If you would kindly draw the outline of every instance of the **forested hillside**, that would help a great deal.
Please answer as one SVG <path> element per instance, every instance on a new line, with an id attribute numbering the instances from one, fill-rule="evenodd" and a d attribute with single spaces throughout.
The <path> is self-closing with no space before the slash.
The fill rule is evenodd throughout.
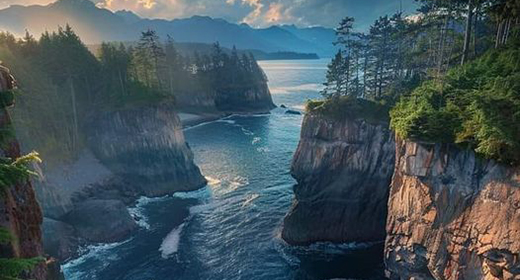
<path id="1" fill-rule="evenodd" d="M 265 84 L 266 78 L 252 55 L 238 55 L 235 48 L 230 55 L 223 52 L 218 43 L 214 44 L 211 54 L 199 55 L 195 53 L 188 55 L 179 55 L 170 37 L 165 40 L 158 37 L 154 31 L 150 30 L 143 32 L 138 44 L 132 47 L 116 44 L 103 43 L 96 55 L 92 54 L 70 27 L 66 26 L 55 32 L 46 32 L 38 40 L 29 34 L 20 40 L 8 33 L 0 33 L 0 57 L 18 79 L 20 89 L 17 93 L 17 104 L 14 114 L 15 125 L 26 149 L 36 149 L 47 159 L 46 163 L 51 165 L 53 160 L 69 160 L 75 157 L 84 144 L 85 138 L 83 127 L 86 122 L 101 111 L 166 102 L 175 102 L 176 95 L 180 92 L 194 96 L 202 92 L 221 92 L 238 89 L 245 90 L 260 84 Z"/>
<path id="2" fill-rule="evenodd" d="M 365 110 L 357 98 L 366 99 L 393 108 L 390 115 L 392 127 L 400 137 L 429 142 L 456 143 L 474 148 L 481 155 L 511 164 L 517 163 L 520 156 L 520 133 L 518 125 L 520 121 L 520 49 L 520 5 L 519 1 L 493 0 L 436 1 L 422 0 L 418 15 L 405 17 L 400 13 L 380 17 L 366 34 L 353 32 L 356 20 L 346 17 L 337 28 L 337 44 L 342 47 L 330 64 L 323 94 L 327 101 L 310 103 L 309 110 L 317 112 L 337 113 L 342 110 Z M 338 106 L 338 99 L 342 99 L 343 106 Z"/>

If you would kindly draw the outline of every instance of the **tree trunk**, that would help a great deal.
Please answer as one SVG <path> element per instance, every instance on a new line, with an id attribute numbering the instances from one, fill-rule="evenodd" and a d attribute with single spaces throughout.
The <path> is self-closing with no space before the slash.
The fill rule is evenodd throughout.
<path id="1" fill-rule="evenodd" d="M 473 25 L 473 37 L 472 41 L 473 47 L 473 57 L 477 57 L 478 53 L 477 44 L 478 28 L 478 24 L 480 16 L 481 1 L 479 0 L 477 0 L 474 18 Z"/>
<path id="2" fill-rule="evenodd" d="M 439 55 L 437 69 L 437 73 L 438 79 L 441 75 L 442 71 L 442 67 L 444 63 L 444 51 L 446 36 L 451 11 L 452 10 L 448 11 L 448 15 L 446 16 L 445 21 L 441 30 L 441 33 L 439 45 Z"/>
<path id="3" fill-rule="evenodd" d="M 123 97 L 124 96 L 126 91 L 125 90 L 124 84 L 122 76 L 120 69 L 118 72 L 119 80 L 121 89 L 121 93 Z"/>
<path id="4" fill-rule="evenodd" d="M 169 74 L 169 81 L 170 93 L 172 97 L 174 95 L 173 82 L 173 74 L 172 67 L 170 66 L 168 66 Z"/>
<path id="5" fill-rule="evenodd" d="M 504 20 L 501 20 L 497 27 L 497 30 L 495 42 L 495 48 L 498 48 L 500 45 L 501 38 L 503 26 L 504 24 Z"/>
<path id="6" fill-rule="evenodd" d="M 463 66 L 467 59 L 469 52 L 470 43 L 471 39 L 472 19 L 473 19 L 473 1 L 475 0 L 469 0 L 468 3 L 468 10 L 467 14 L 466 27 L 464 39 L 463 54 L 462 52 L 461 66 L 462 64 Z"/>
<path id="7" fill-rule="evenodd" d="M 73 142 L 73 150 L 76 151 L 77 146 L 79 137 L 78 120 L 76 102 L 76 95 L 72 77 L 69 76 L 69 82 L 72 100 L 73 121 L 73 129 L 74 133 Z"/>

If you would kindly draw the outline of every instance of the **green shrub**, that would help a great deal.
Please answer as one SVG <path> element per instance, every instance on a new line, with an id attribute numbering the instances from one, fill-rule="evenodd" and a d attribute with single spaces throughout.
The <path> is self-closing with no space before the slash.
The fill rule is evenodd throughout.
<path id="1" fill-rule="evenodd" d="M 27 259 L 19 258 L 0 258 L 0 280 L 18 280 L 20 275 L 24 272 L 30 270 L 39 263 L 43 261 L 44 259 L 40 257 L 33 258 L 25 258 Z"/>
<path id="2" fill-rule="evenodd" d="M 491 50 L 479 59 L 462 67 L 458 67 L 449 71 L 442 83 L 431 81 L 425 82 L 408 97 L 403 97 L 391 111 L 391 126 L 398 136 L 407 139 L 447 143 L 456 143 L 473 148 L 477 153 L 489 158 L 511 165 L 520 164 L 520 48 L 513 46 L 505 49 Z"/>
<path id="3" fill-rule="evenodd" d="M 2 108 L 8 107 L 14 105 L 15 93 L 13 90 L 8 90 L 0 92 L 0 107 L 4 107 Z"/>
<path id="4" fill-rule="evenodd" d="M 28 168 L 28 164 L 35 161 L 40 162 L 41 160 L 36 152 L 32 152 L 13 161 L 12 159 L 6 158 L 0 158 L 0 190 L 10 187 L 29 178 L 30 174 L 31 175 L 35 173 Z"/>
<path id="5" fill-rule="evenodd" d="M 381 103 L 349 96 L 343 96 L 341 97 L 337 97 L 324 100 L 308 100 L 306 107 L 306 112 L 310 114 L 317 114 L 334 119 L 340 120 L 346 118 L 356 119 L 357 118 L 362 118 L 372 123 L 388 122 L 389 118 L 388 115 L 389 107 Z"/>

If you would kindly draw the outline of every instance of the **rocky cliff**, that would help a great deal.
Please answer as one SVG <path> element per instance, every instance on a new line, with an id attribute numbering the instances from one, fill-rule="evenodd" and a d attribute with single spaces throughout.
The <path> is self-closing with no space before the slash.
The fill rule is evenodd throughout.
<path id="1" fill-rule="evenodd" d="M 185 141 L 181 123 L 172 105 L 157 105 L 144 108 L 138 108 L 106 113 L 98 116 L 93 122 L 91 128 L 92 133 L 89 138 L 90 145 L 94 153 L 112 172 L 128 181 L 141 186 L 145 196 L 159 196 L 176 192 L 194 190 L 204 186 L 206 182 L 199 169 L 193 162 L 193 154 Z"/>
<path id="2" fill-rule="evenodd" d="M 228 112 L 247 112 L 251 111 L 256 112 L 267 112 L 276 107 L 273 102 L 272 97 L 266 82 L 246 88 L 229 89 L 218 91 L 215 103 L 218 110 Z"/>
<path id="3" fill-rule="evenodd" d="M 26 258 L 43 257 L 42 236 L 41 228 L 42 220 L 42 213 L 34 192 L 31 182 L 26 180 L 0 191 L 0 227 L 7 229 L 14 239 L 9 244 L 0 244 L 0 258 Z M 14 135 L 10 134 L 12 130 L 10 117 L 6 109 L 0 107 L 0 157 L 15 159 L 21 156 L 19 144 Z M 38 280 L 51 279 L 59 279 L 60 275 L 59 267 L 55 266 L 51 259 L 44 262 L 42 262 L 31 271 L 21 277 L 25 279 L 34 279 Z M 49 272 L 48 266 L 51 268 Z"/>
<path id="4" fill-rule="evenodd" d="M 298 183 L 294 188 L 295 198 L 292 208 L 284 220 L 282 238 L 291 244 L 307 244 L 319 241 L 346 242 L 364 242 L 381 241 L 385 239 L 385 223 L 386 219 L 388 190 L 394 166 L 395 144 L 387 123 L 370 123 L 362 119 L 345 118 L 338 120 L 313 114 L 306 114 L 303 123 L 300 142 L 293 159 L 291 173 Z"/>
<path id="5" fill-rule="evenodd" d="M 181 111 L 199 113 L 230 113 L 253 112 L 260 112 L 264 113 L 269 111 L 276 107 L 273 102 L 272 97 L 266 82 L 252 85 L 245 87 L 240 87 L 223 89 L 197 92 L 176 92 L 175 97 L 177 106 Z"/>
<path id="6" fill-rule="evenodd" d="M 392 182 L 388 206 L 387 237 L 385 247 L 385 257 L 389 275 L 393 279 L 472 279 L 520 279 L 520 169 L 504 166 L 491 161 L 479 159 L 472 151 L 459 149 L 453 146 L 426 144 L 398 141 L 395 172 Z"/>
<path id="7" fill-rule="evenodd" d="M 44 251 L 64 261 L 77 255 L 77 248 L 82 244 L 92 242 L 112 242 L 124 240 L 138 227 L 126 207 L 133 204 L 140 196 L 160 196 L 182 191 L 194 190 L 204 186 L 206 182 L 199 169 L 193 162 L 193 154 L 185 141 L 181 123 L 172 105 L 165 104 L 131 109 L 123 109 L 99 114 L 90 120 L 86 128 L 89 136 L 87 146 L 73 162 L 53 167 L 43 166 L 39 169 L 40 179 L 37 183 L 38 196 L 44 209 Z"/>

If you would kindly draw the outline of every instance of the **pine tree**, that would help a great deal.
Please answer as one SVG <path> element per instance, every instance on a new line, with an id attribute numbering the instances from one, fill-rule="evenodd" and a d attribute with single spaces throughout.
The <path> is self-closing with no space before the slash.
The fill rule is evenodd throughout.
<path id="1" fill-rule="evenodd" d="M 345 83 L 345 65 L 342 50 L 339 50 L 331 62 L 328 66 L 326 77 L 326 81 L 324 84 L 325 88 L 322 92 L 322 95 L 327 98 L 337 98 L 346 94 Z"/>

